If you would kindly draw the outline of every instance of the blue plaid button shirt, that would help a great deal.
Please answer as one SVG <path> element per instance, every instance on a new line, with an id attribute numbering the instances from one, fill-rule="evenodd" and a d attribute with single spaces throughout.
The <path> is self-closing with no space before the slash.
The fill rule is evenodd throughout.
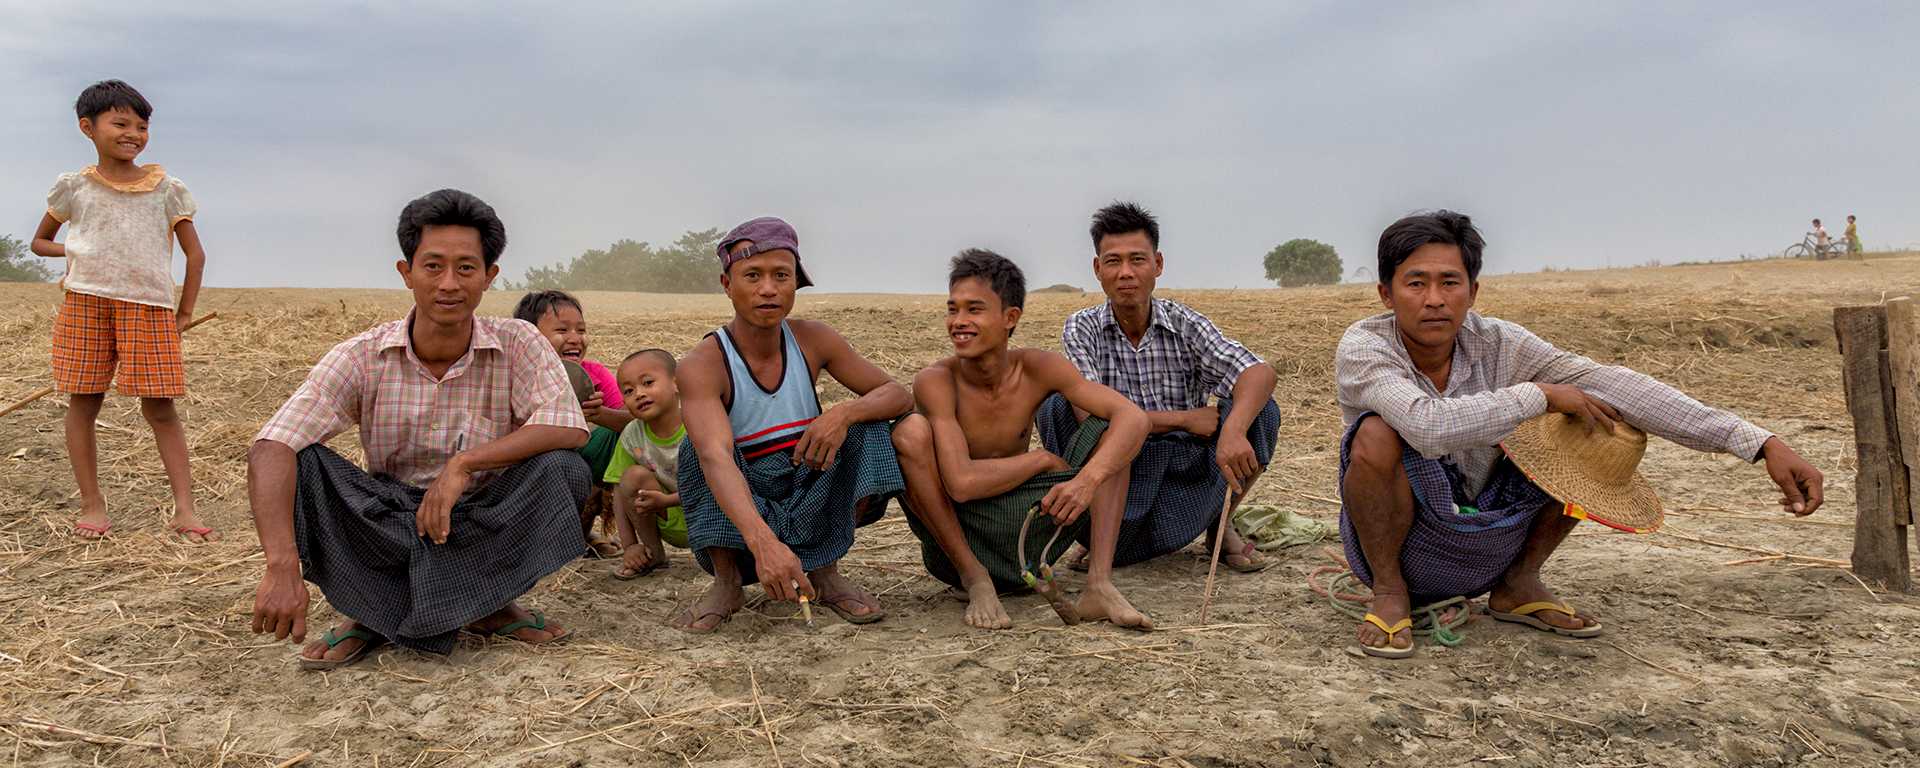
<path id="1" fill-rule="evenodd" d="M 1154 299 L 1148 329 L 1137 347 L 1124 335 L 1108 303 L 1082 310 L 1067 318 L 1061 339 L 1067 356 L 1087 379 L 1111 387 L 1147 411 L 1191 410 L 1206 406 L 1211 396 L 1228 396 L 1242 371 L 1263 361 L 1240 343 L 1225 336 L 1211 321 L 1195 310 L 1171 300 Z"/>

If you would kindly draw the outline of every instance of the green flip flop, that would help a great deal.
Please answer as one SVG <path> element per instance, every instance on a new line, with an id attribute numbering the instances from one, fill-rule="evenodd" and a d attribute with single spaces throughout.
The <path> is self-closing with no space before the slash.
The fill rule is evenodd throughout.
<path id="1" fill-rule="evenodd" d="M 514 635 L 520 630 L 529 629 L 544 631 L 547 627 L 547 619 L 540 610 L 531 610 L 529 618 L 509 623 L 484 634 L 496 637 L 501 637 L 534 646 L 555 645 L 564 643 L 576 634 L 576 630 L 569 630 L 564 634 L 545 641 L 536 642 L 523 640 Z"/>
<path id="2" fill-rule="evenodd" d="M 341 633 L 337 627 L 328 629 L 321 639 L 326 644 L 329 651 L 349 639 L 358 639 L 362 641 L 361 647 L 346 657 L 339 659 L 312 659 L 301 656 L 300 661 L 301 670 L 322 671 L 337 669 L 351 665 L 363 659 L 378 647 L 386 643 L 386 638 L 359 626 Z"/>

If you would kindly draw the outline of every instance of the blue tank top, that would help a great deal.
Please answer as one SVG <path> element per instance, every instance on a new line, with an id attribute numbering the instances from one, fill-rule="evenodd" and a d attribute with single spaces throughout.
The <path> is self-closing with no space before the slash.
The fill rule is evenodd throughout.
<path id="1" fill-rule="evenodd" d="M 724 327 L 713 333 L 726 359 L 732 394 L 728 410 L 736 447 L 746 459 L 751 460 L 793 448 L 807 428 L 822 412 L 814 385 L 811 367 L 786 322 L 782 320 L 782 373 L 776 389 L 770 391 L 760 385 Z"/>

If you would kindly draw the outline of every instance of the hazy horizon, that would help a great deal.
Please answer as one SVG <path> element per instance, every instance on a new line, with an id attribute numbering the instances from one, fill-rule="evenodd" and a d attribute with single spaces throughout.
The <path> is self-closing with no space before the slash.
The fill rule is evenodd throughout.
<path id="1" fill-rule="evenodd" d="M 1033 287 L 1062 283 L 1093 289 L 1087 215 L 1113 199 L 1135 200 L 1160 214 L 1169 288 L 1262 288 L 1264 252 L 1295 236 L 1334 244 L 1349 275 L 1371 264 L 1379 229 L 1412 209 L 1447 207 L 1471 213 L 1486 233 L 1488 274 L 1765 256 L 1797 241 L 1815 216 L 1837 236 L 1852 212 L 1869 249 L 1920 244 L 1920 148 L 1912 139 L 1920 109 L 1905 45 L 1920 32 L 1920 7 L 1759 2 L 1734 7 L 1643 3 L 1564 8 L 1494 3 L 1358 6 L 1337 3 L 1132 5 L 986 3 L 952 8 L 826 3 L 569 4 L 562 7 L 211 2 L 183 9 L 0 0 L 0 87 L 15 110 L 0 132 L 0 233 L 29 239 L 55 175 L 93 162 L 92 146 L 75 130 L 72 100 L 89 82 L 115 76 L 138 86 L 157 108 L 146 154 L 191 185 L 213 287 L 395 287 L 393 220 L 406 200 L 440 187 L 462 187 L 494 203 L 509 227 L 503 279 L 626 239 L 668 244 L 682 233 L 772 214 L 795 223 L 808 269 L 824 293 L 939 293 L 948 256 L 967 246 L 991 247 L 1022 263 Z"/>

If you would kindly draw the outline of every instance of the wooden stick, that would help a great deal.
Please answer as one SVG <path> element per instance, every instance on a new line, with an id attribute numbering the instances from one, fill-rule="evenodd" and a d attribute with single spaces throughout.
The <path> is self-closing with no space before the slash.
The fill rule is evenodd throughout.
<path id="1" fill-rule="evenodd" d="M 1210 561 L 1210 565 L 1203 592 L 1203 599 L 1198 624 L 1205 625 L 1214 591 L 1216 574 L 1220 559 L 1233 502 L 1233 492 L 1229 488 L 1224 499 L 1219 521 L 1217 525 L 1215 539 Z"/>
<path id="2" fill-rule="evenodd" d="M 0 410 L 0 418 L 9 415 L 21 409 L 54 392 L 55 388 L 51 386 L 47 386 Z M 217 317 L 218 312 L 212 312 L 193 321 L 183 328 L 182 333 Z"/>
<path id="3" fill-rule="evenodd" d="M 749 668 L 752 702 L 760 717 L 763 732 L 768 742 L 777 768 L 783 768 L 783 763 L 775 739 L 771 724 L 768 720 L 761 698 L 753 665 L 749 663 Z"/>
<path id="4" fill-rule="evenodd" d="M 312 757 L 313 753 L 311 750 L 306 750 L 288 759 L 277 764 L 273 768 L 291 768 L 303 762 Z"/>
<path id="5" fill-rule="evenodd" d="M 1648 666 L 1671 675 L 1685 679 L 1697 685 L 1703 682 L 1702 678 L 1671 669 L 1651 661 L 1619 645 L 1607 640 L 1601 640 L 1607 645 Z"/>

